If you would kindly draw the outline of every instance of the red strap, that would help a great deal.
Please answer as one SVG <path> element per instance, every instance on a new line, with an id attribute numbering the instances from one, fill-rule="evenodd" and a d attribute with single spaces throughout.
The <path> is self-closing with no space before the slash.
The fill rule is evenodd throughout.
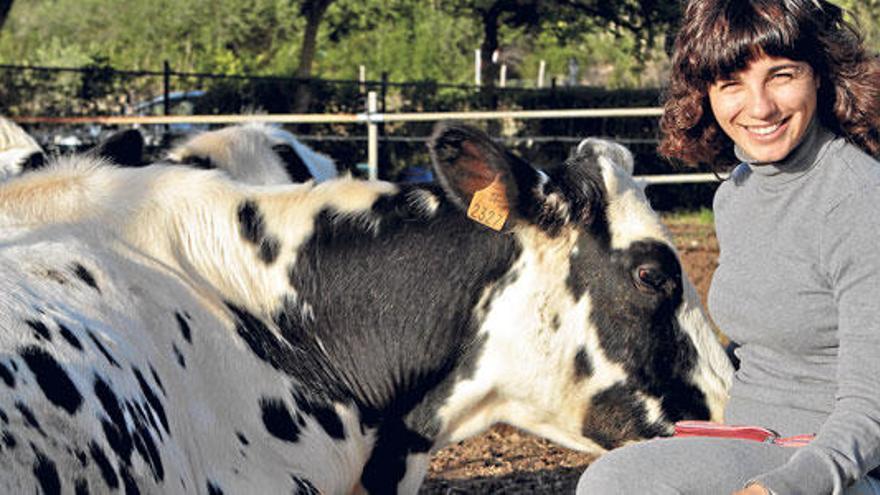
<path id="1" fill-rule="evenodd" d="M 734 425 L 727 425 L 706 421 L 680 421 L 675 424 L 674 437 L 707 437 L 741 439 L 773 444 L 785 447 L 800 447 L 809 443 L 816 435 L 798 435 L 790 437 L 780 437 L 772 430 L 756 426 Z"/>

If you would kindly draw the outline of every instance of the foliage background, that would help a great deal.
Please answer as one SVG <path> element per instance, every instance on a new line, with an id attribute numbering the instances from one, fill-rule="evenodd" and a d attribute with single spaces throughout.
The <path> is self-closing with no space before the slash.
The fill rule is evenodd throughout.
<path id="1" fill-rule="evenodd" d="M 276 79 L 230 78 L 175 78 L 171 85 L 177 90 L 205 89 L 209 92 L 195 104 L 195 113 L 280 112 L 363 112 L 363 89 L 355 84 L 335 84 L 326 80 L 357 80 L 359 65 L 366 66 L 368 80 L 377 81 L 383 71 L 392 83 L 421 82 L 417 85 L 396 85 L 385 101 L 391 111 L 432 111 L 498 108 L 521 109 L 656 106 L 669 65 L 665 47 L 674 33 L 680 10 L 679 0 L 307 0 L 0 0 L 0 64 L 91 68 L 85 74 L 0 71 L 0 113 L 58 115 L 122 113 L 134 103 L 162 94 L 162 77 L 123 76 L 110 70 L 159 71 L 167 60 L 172 71 L 235 76 L 280 76 Z M 554 119 L 548 120 L 486 123 L 493 134 L 507 136 L 524 156 L 539 163 L 559 163 L 572 143 L 552 137 L 598 135 L 627 140 L 637 156 L 638 173 L 668 173 L 677 167 L 657 157 L 652 140 L 657 138 L 656 119 Z M 427 163 L 422 139 L 430 133 L 431 124 L 385 125 L 382 136 L 399 139 L 382 147 L 385 178 L 393 178 L 407 165 Z M 474 84 L 474 50 L 496 47 L 508 69 L 508 88 L 475 90 L 445 86 Z M 880 0 L 837 0 L 859 24 L 869 46 L 880 52 Z M 352 169 L 365 160 L 363 142 L 315 142 L 316 147 L 334 156 L 343 167 Z M 358 136 L 364 129 L 350 126 L 308 126 L 296 130 L 316 136 Z M 308 83 L 312 100 L 301 107 L 298 89 L 289 78 L 305 75 L 321 79 Z M 304 62 L 309 23 L 316 23 L 313 57 Z M 684 195 L 703 205 L 712 194 L 695 187 Z M 545 89 L 535 89 L 541 60 L 546 61 Z M 496 72 L 484 72 L 495 82 L 498 65 L 486 64 Z M 541 144 L 528 139 L 534 135 L 551 138 Z M 2 13 L 9 4 L 11 9 L 3 22 Z"/>

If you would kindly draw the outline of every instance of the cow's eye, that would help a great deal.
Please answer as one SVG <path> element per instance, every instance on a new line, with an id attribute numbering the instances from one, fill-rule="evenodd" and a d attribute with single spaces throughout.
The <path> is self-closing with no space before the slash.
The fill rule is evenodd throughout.
<path id="1" fill-rule="evenodd" d="M 652 264 L 642 264 L 637 267 L 633 273 L 636 285 L 640 290 L 652 292 L 658 292 L 663 290 L 664 286 L 669 277 L 661 270 L 659 266 Z"/>

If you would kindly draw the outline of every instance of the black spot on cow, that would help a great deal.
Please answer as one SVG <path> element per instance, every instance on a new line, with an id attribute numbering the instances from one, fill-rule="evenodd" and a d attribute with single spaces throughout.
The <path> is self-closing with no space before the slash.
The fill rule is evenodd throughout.
<path id="1" fill-rule="evenodd" d="M 25 323 L 34 330 L 34 334 L 38 341 L 39 340 L 44 339 L 51 342 L 52 338 L 50 332 L 47 326 L 43 323 L 39 321 L 35 320 L 26 320 Z"/>
<path id="2" fill-rule="evenodd" d="M 103 408 L 115 430 L 121 433 L 114 433 L 117 435 L 123 434 L 121 432 L 127 433 L 127 428 L 123 412 L 118 399 L 112 388 L 101 378 L 101 377 L 96 376 L 94 382 L 94 390 L 95 394 Z"/>
<path id="3" fill-rule="evenodd" d="M 618 447 L 627 441 L 653 437 L 665 434 L 665 430 L 660 426 L 649 422 L 646 409 L 642 401 L 637 397 L 635 389 L 629 385 L 617 384 L 596 394 L 592 399 L 582 425 L 582 434 L 586 437 L 590 438 L 604 448 L 609 450 Z"/>
<path id="4" fill-rule="evenodd" d="M 159 451 L 152 436 L 147 428 L 142 423 L 137 426 L 135 431 L 132 436 L 134 441 L 135 448 L 150 468 L 155 481 L 160 481 L 164 479 L 164 468 Z"/>
<path id="5" fill-rule="evenodd" d="M 64 325 L 60 323 L 58 323 L 60 335 L 73 347 L 81 351 L 84 349 L 79 339 L 75 336 L 71 330 Z"/>
<path id="6" fill-rule="evenodd" d="M 164 429 L 168 433 L 170 433 L 168 420 L 162 403 L 157 395 L 146 381 L 140 371 L 136 368 L 132 368 L 134 374 L 137 380 L 141 390 L 148 403 L 157 415 Z"/>
<path id="7" fill-rule="evenodd" d="M 66 372 L 51 355 L 39 347 L 30 346 L 20 350 L 20 355 L 35 376 L 37 382 L 47 399 L 54 405 L 63 409 L 70 415 L 74 415 L 83 402 L 82 396 Z"/>
<path id="8" fill-rule="evenodd" d="M 43 493 L 47 495 L 61 494 L 61 483 L 55 463 L 39 450 L 32 446 L 35 455 L 35 459 L 33 469 L 33 473 Z"/>
<path id="9" fill-rule="evenodd" d="M 264 426 L 271 435 L 283 441 L 294 443 L 298 441 L 300 429 L 295 423 L 287 407 L 281 399 L 273 398 L 262 398 L 259 403 L 261 411 L 261 416 Z"/>
<path id="10" fill-rule="evenodd" d="M 89 451 L 92 458 L 99 469 L 102 478 L 107 485 L 112 490 L 119 488 L 119 479 L 112 465 L 101 447 L 93 441 L 89 445 Z"/>
<path id="11" fill-rule="evenodd" d="M 102 141 L 96 146 L 87 152 L 89 155 L 103 158 L 115 164 L 126 167 L 138 167 L 144 164 L 143 157 L 145 144 L 143 135 L 137 129 L 125 129 L 114 133 Z"/>
<path id="12" fill-rule="evenodd" d="M 273 145 L 272 149 L 284 163 L 287 171 L 293 182 L 305 182 L 312 179 L 313 176 L 305 163 L 297 152 L 291 145 L 282 143 Z"/>
<path id="13" fill-rule="evenodd" d="M 181 160 L 178 164 L 190 166 L 196 168 L 209 170 L 217 168 L 215 163 L 209 158 L 211 157 L 196 155 L 188 155 Z"/>
<path id="14" fill-rule="evenodd" d="M 121 463 L 130 464 L 131 460 L 131 455 L 134 447 L 131 436 L 126 427 L 119 428 L 107 418 L 102 418 L 100 421 L 104 435 L 111 449 L 115 452 Z"/>
<path id="15" fill-rule="evenodd" d="M 226 301 L 226 305 L 234 315 L 236 323 L 236 331 L 257 357 L 277 369 L 284 369 L 293 368 L 294 364 L 290 361 L 291 357 L 289 347 L 283 344 L 262 320 L 245 309 Z"/>
<path id="16" fill-rule="evenodd" d="M 131 465 L 131 454 L 135 449 L 150 468 L 155 480 L 159 481 L 164 479 L 164 469 L 158 449 L 147 425 L 147 419 L 142 411 L 132 408 L 130 403 L 126 403 L 134 428 L 133 432 L 129 430 L 120 402 L 110 386 L 102 378 L 95 376 L 95 394 L 108 417 L 101 419 L 101 425 L 108 443 L 118 457 L 122 465 L 127 466 Z M 91 454 L 96 457 L 94 447 Z M 96 462 L 101 463 L 100 459 L 96 458 Z"/>
<path id="17" fill-rule="evenodd" d="M 15 404 L 16 409 L 20 412 L 22 416 L 25 421 L 25 425 L 32 428 L 36 429 L 42 436 L 46 436 L 45 432 L 42 430 L 41 426 L 33 412 L 27 405 L 19 401 L 18 400 Z"/>
<path id="18" fill-rule="evenodd" d="M 15 388 L 16 383 L 14 375 L 11 370 L 2 362 L 0 362 L 0 377 L 7 387 L 11 388 Z"/>
<path id="19" fill-rule="evenodd" d="M 303 394 L 294 391 L 293 395 L 296 405 L 300 412 L 313 416 L 329 436 L 334 439 L 343 440 L 346 438 L 344 427 L 340 418 L 331 405 L 318 402 L 311 400 Z"/>
<path id="20" fill-rule="evenodd" d="M 560 316 L 557 312 L 557 314 L 554 314 L 551 320 L 551 326 L 552 330 L 554 333 L 559 330 L 561 326 L 561 321 Z"/>
<path id="21" fill-rule="evenodd" d="M 178 363 L 181 367 L 185 369 L 186 367 L 186 363 L 184 355 L 182 353 L 176 345 L 177 344 L 172 344 L 172 350 L 175 356 Z"/>
<path id="22" fill-rule="evenodd" d="M 242 445 L 247 446 L 250 444 L 249 440 L 246 438 L 244 434 L 240 432 L 236 432 L 236 437 L 237 435 L 238 440 Z"/>
<path id="23" fill-rule="evenodd" d="M 88 457 L 87 455 L 84 451 L 77 449 L 73 453 L 80 464 L 80 467 L 85 468 L 88 464 Z"/>
<path id="24" fill-rule="evenodd" d="M 111 365 L 117 368 L 121 368 L 120 367 L 119 363 L 114 359 L 110 353 L 91 330 L 86 329 L 87 334 L 96 347 L 99 351 Z"/>
<path id="25" fill-rule="evenodd" d="M 72 267 L 75 276 L 94 289 L 100 293 L 101 291 L 92 273 L 81 264 L 79 263 L 74 263 Z"/>
<path id="26" fill-rule="evenodd" d="M 255 245 L 259 245 L 265 234 L 264 218 L 256 202 L 252 200 L 245 200 L 239 206 L 237 212 L 241 236 L 247 241 Z"/>
<path id="27" fill-rule="evenodd" d="M 574 373 L 576 381 L 581 381 L 586 378 L 590 377 L 593 373 L 593 368 L 592 363 L 585 347 L 581 346 L 575 354 L 574 363 Z"/>
<path id="28" fill-rule="evenodd" d="M 22 172 L 34 171 L 44 167 L 47 160 L 45 154 L 42 152 L 34 152 L 21 162 Z"/>
<path id="29" fill-rule="evenodd" d="M 167 393 L 163 384 L 154 367 L 150 363 L 149 368 L 152 376 L 159 388 L 162 393 L 162 395 L 167 397 Z"/>
<path id="30" fill-rule="evenodd" d="M 78 478 L 74 484 L 74 491 L 75 495 L 90 495 L 89 485 L 87 480 L 82 478 Z"/>
<path id="31" fill-rule="evenodd" d="M 5 411 L 1 408 L 0 409 L 0 422 L 1 420 L 4 424 L 8 424 L 9 423 L 9 419 L 8 416 Z"/>
<path id="32" fill-rule="evenodd" d="M 377 438 L 372 452 L 363 469 L 361 482 L 368 493 L 393 493 L 396 489 L 397 484 L 406 473 L 406 458 L 409 453 L 425 453 L 429 451 L 433 443 L 430 439 L 419 434 L 408 427 L 401 421 L 385 421 L 377 432 Z"/>
<path id="33" fill-rule="evenodd" d="M 61 285 L 66 285 L 69 281 L 66 276 L 59 271 L 54 269 L 48 269 L 45 274 L 46 278 L 47 278 Z"/>
<path id="34" fill-rule="evenodd" d="M 312 482 L 305 478 L 297 475 L 291 474 L 291 477 L 294 487 L 293 495 L 320 495 L 320 491 L 316 488 Z"/>
<path id="35" fill-rule="evenodd" d="M 17 446 L 17 442 L 14 436 L 8 431 L 4 431 L 2 435 L 2 441 L 4 446 L 9 449 L 13 449 Z"/>
<path id="36" fill-rule="evenodd" d="M 125 466 L 120 469 L 120 476 L 122 480 L 125 492 L 126 495 L 140 495 L 140 491 L 132 475 L 128 466 Z"/>
<path id="37" fill-rule="evenodd" d="M 262 240 L 259 247 L 258 257 L 266 264 L 272 264 L 277 259 L 280 252 L 281 244 L 278 238 L 271 235 L 267 235 Z"/>
<path id="38" fill-rule="evenodd" d="M 275 236 L 266 233 L 265 222 L 263 215 L 255 201 L 251 200 L 246 200 L 239 205 L 237 212 L 239 223 L 239 230 L 242 237 L 247 241 L 258 246 L 258 258 L 266 264 L 271 264 L 276 260 L 280 252 L 281 245 L 279 239 Z"/>
<path id="39" fill-rule="evenodd" d="M 183 337 L 188 343 L 192 343 L 192 339 L 191 328 L 186 320 L 181 314 L 176 312 L 175 315 L 179 328 Z"/>
<path id="40" fill-rule="evenodd" d="M 223 490 L 214 482 L 210 480 L 206 481 L 207 490 L 209 495 L 223 495 Z"/>

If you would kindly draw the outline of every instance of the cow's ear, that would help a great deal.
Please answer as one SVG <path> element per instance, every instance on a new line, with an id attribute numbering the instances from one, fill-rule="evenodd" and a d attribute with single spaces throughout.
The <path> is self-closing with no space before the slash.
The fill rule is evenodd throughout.
<path id="1" fill-rule="evenodd" d="M 522 193 L 531 190 L 531 185 L 537 180 L 538 174 L 533 168 L 498 145 L 485 133 L 477 129 L 459 124 L 444 123 L 437 126 L 429 144 L 435 174 L 451 200 L 467 212 L 471 219 L 500 231 L 510 219 L 522 216 L 522 205 L 530 202 Z"/>
<path id="2" fill-rule="evenodd" d="M 137 167 L 143 165 L 144 145 L 144 139 L 141 133 L 135 129 L 128 129 L 113 134 L 90 150 L 89 153 L 93 156 L 104 158 L 118 165 L 130 167 Z"/>
<path id="3" fill-rule="evenodd" d="M 293 146 L 287 143 L 280 143 L 272 146 L 273 151 L 282 161 L 288 174 L 294 182 L 305 182 L 314 178 L 306 163 L 302 159 Z"/>
<path id="4" fill-rule="evenodd" d="M 25 158 L 21 163 L 22 171 L 24 172 L 36 170 L 42 168 L 46 165 L 47 161 L 46 155 L 42 151 L 38 151 L 32 153 Z"/>

